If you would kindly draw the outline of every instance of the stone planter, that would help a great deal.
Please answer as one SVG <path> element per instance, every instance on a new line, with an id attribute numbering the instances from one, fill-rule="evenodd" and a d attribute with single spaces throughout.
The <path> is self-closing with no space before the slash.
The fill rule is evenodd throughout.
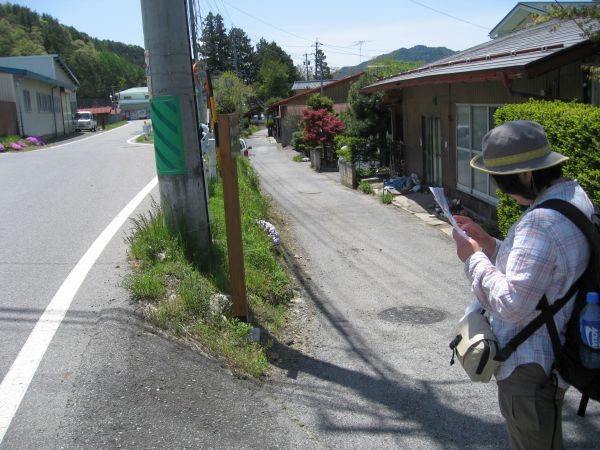
<path id="1" fill-rule="evenodd" d="M 358 182 L 356 174 L 356 167 L 352 162 L 344 160 L 341 156 L 338 161 L 338 165 L 340 174 L 340 180 L 343 185 L 350 188 L 355 189 L 358 187 Z"/>
<path id="2" fill-rule="evenodd" d="M 310 156 L 311 166 L 315 171 L 320 172 L 321 170 L 321 164 L 322 152 L 321 148 L 317 147 L 318 148 L 312 148 L 310 151 Z"/>

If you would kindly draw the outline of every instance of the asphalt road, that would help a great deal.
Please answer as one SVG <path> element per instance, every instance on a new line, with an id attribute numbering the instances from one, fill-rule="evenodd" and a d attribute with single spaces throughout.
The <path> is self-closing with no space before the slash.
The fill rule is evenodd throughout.
<path id="1" fill-rule="evenodd" d="M 175 341 L 146 325 L 120 285 L 128 270 L 124 238 L 130 223 L 122 225 L 90 269 L 35 371 L 2 441 L 0 449 L 196 448 L 241 449 L 286 448 L 397 448 L 450 449 L 507 447 L 493 385 L 471 385 L 457 366 L 450 368 L 447 344 L 453 327 L 470 296 L 450 238 L 405 212 L 341 186 L 332 174 L 317 174 L 262 136 L 250 139 L 252 161 L 266 189 L 287 213 L 291 265 L 302 286 L 295 302 L 304 313 L 297 341 L 273 342 L 273 351 L 279 354 L 271 379 L 264 384 L 234 378 L 227 370 L 186 343 Z M 0 380 L 0 392 L 32 331 L 67 277 L 105 227 L 155 176 L 152 146 L 127 144 L 128 139 L 141 133 L 141 121 L 109 132 L 96 133 L 51 149 L 0 156 Z M 600 409 L 592 404 L 584 421 L 575 417 L 575 396 L 571 392 L 565 414 L 567 448 L 596 448 Z M 133 214 L 148 211 L 151 201 L 148 195 Z M 6 416 L 6 398 L 0 397 L 0 423 Z"/>
<path id="2" fill-rule="evenodd" d="M 289 259 L 297 276 L 304 283 L 303 301 L 315 307 L 314 319 L 306 323 L 302 350 L 276 342 L 277 351 L 281 353 L 281 376 L 272 386 L 275 398 L 322 448 L 425 449 L 500 449 L 509 447 L 497 404 L 495 384 L 472 384 L 458 365 L 451 366 L 448 345 L 455 324 L 472 298 L 451 238 L 403 210 L 382 203 L 376 198 L 342 187 L 337 173 L 315 173 L 307 163 L 292 162 L 292 151 L 268 143 L 264 137 L 250 139 L 252 163 L 260 175 L 263 188 L 286 213 L 292 239 Z M 575 417 L 577 394 L 569 392 L 564 414 L 566 448 L 597 448 L 597 438 L 600 427 L 600 409 L 597 403 L 589 407 L 586 419 Z"/>
<path id="3" fill-rule="evenodd" d="M 187 345 L 167 338 L 145 325 L 120 284 L 128 269 L 124 237 L 129 228 L 127 221 L 114 236 L 91 268 L 48 347 L 0 444 L 1 449 L 116 448 L 251 448 L 311 447 L 311 441 L 256 384 L 235 379 L 220 365 Z M 127 139 L 142 133 L 142 122 L 135 122 L 112 131 L 92 133 L 51 149 L 0 155 L 0 343 L 0 378 L 4 384 L 24 344 L 63 282 L 97 237 L 130 200 L 155 177 L 153 146 L 128 144 Z M 15 392 L 14 388 L 0 399 L 0 422 L 11 414 L 6 405 Z M 134 214 L 150 209 L 150 197 L 146 197 Z M 155 188 L 151 195 L 159 198 Z"/>

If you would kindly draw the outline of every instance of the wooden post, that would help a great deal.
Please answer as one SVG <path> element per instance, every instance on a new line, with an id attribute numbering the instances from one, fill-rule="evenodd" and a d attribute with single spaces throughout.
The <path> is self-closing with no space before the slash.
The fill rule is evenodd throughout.
<path id="1" fill-rule="evenodd" d="M 218 114 L 218 147 L 220 156 L 221 172 L 223 188 L 227 241 L 231 293 L 233 302 L 233 316 L 246 321 L 248 313 L 246 294 L 245 275 L 243 253 L 241 221 L 237 172 L 236 153 L 239 153 L 239 127 L 236 114 Z"/>

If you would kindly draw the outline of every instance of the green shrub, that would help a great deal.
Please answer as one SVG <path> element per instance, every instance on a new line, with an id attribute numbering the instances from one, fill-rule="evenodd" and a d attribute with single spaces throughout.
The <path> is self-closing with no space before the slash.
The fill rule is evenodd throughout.
<path id="1" fill-rule="evenodd" d="M 393 195 L 387 192 L 384 192 L 383 196 L 382 194 L 382 202 L 385 204 L 391 204 L 393 200 Z"/>
<path id="2" fill-rule="evenodd" d="M 322 96 L 318 93 L 314 93 L 309 96 L 307 102 L 307 106 L 312 109 L 325 109 L 330 112 L 333 112 L 333 107 L 334 101 L 330 97 Z"/>
<path id="3" fill-rule="evenodd" d="M 499 189 L 497 189 L 498 203 L 497 207 L 498 227 L 503 237 L 506 237 L 508 231 L 514 222 L 520 217 L 524 210 L 524 207 L 520 205 L 514 200 L 507 195 L 502 193 Z"/>
<path id="4" fill-rule="evenodd" d="M 345 160 L 353 162 L 363 159 L 365 149 L 368 145 L 368 139 L 342 135 L 338 135 L 334 138 L 338 156 L 342 156 Z M 341 147 L 347 147 L 344 149 Z"/>
<path id="5" fill-rule="evenodd" d="M 570 178 L 577 179 L 581 185 L 596 205 L 600 205 L 600 134 L 600 107 L 573 102 L 531 100 L 526 103 L 506 105 L 496 110 L 494 116 L 495 124 L 499 125 L 505 122 L 517 120 L 532 120 L 540 123 L 546 132 L 553 150 L 563 154 L 571 158 L 564 164 L 563 175 Z M 504 235 L 520 214 L 521 208 L 513 201 L 505 196 L 499 194 L 498 217 L 499 228 Z"/>
<path id="6" fill-rule="evenodd" d="M 369 168 L 357 168 L 357 177 L 360 178 L 370 178 L 375 176 L 377 172 L 377 170 L 374 166 Z"/>
<path id="7" fill-rule="evenodd" d="M 298 152 L 305 154 L 303 155 L 308 155 L 310 151 L 310 146 L 308 142 L 304 138 L 304 131 L 296 131 L 292 133 L 291 142 L 292 147 Z"/>
<path id="8" fill-rule="evenodd" d="M 371 195 L 374 194 L 374 191 L 370 183 L 366 181 L 361 181 L 359 185 L 359 188 L 363 193 Z"/>

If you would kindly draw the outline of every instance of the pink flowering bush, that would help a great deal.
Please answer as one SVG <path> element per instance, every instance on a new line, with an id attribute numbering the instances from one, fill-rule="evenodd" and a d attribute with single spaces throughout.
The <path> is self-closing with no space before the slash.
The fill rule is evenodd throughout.
<path id="1" fill-rule="evenodd" d="M 45 142 L 39 137 L 34 136 L 30 136 L 25 139 L 28 141 L 32 144 L 38 146 L 45 145 Z"/>
<path id="2" fill-rule="evenodd" d="M 11 142 L 10 147 L 14 150 L 21 150 L 22 148 L 22 146 L 16 142 L 12 143 Z"/>
<path id="3" fill-rule="evenodd" d="M 0 153 L 3 152 L 7 151 L 6 150 L 5 146 L 4 145 L 0 143 Z"/>

